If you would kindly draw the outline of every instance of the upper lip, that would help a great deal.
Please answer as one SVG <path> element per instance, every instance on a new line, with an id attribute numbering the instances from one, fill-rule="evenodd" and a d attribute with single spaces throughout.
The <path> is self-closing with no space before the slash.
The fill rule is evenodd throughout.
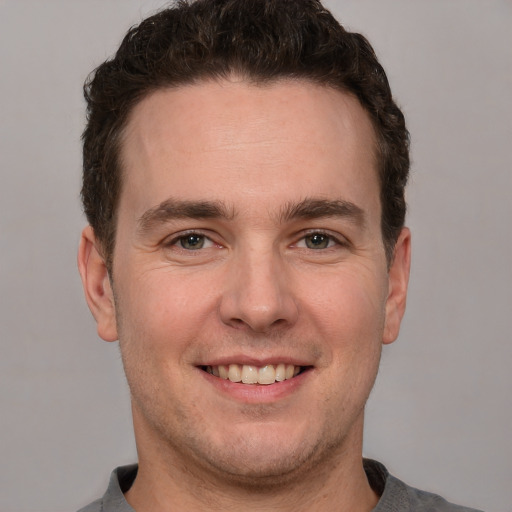
<path id="1" fill-rule="evenodd" d="M 246 355 L 232 355 L 230 356 L 218 357 L 214 359 L 209 359 L 196 365 L 199 366 L 215 366 L 235 364 L 246 365 L 261 367 L 268 365 L 288 364 L 296 366 L 312 366 L 311 360 L 305 358 L 274 355 L 266 357 L 254 357 Z"/>

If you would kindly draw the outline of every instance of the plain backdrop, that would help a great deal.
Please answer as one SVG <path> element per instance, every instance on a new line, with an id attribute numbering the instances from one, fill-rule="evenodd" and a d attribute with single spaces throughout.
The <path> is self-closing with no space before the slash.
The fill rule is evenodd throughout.
<path id="1" fill-rule="evenodd" d="M 492 512 L 512 511 L 512 342 L 509 329 L 512 315 L 512 3 L 508 0 L 332 0 L 326 3 L 346 26 L 368 36 L 387 71 L 394 92 L 407 117 L 412 137 L 412 177 L 408 193 L 409 211 L 408 224 L 413 230 L 413 264 L 408 309 L 399 340 L 385 349 L 380 374 L 367 409 L 365 454 L 384 462 L 393 473 L 410 484 L 443 494 L 446 498 Z M 85 223 L 79 203 L 81 163 L 80 137 L 84 122 L 83 82 L 89 71 L 112 54 L 128 27 L 163 4 L 155 0 L 0 0 L 0 512 L 72 512 L 104 492 L 112 468 L 135 460 L 128 394 L 116 345 L 100 341 L 83 298 L 75 262 L 80 230 Z"/>

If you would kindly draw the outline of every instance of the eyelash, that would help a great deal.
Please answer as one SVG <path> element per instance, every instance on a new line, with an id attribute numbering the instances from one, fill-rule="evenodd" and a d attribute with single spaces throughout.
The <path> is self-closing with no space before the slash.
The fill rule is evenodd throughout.
<path id="1" fill-rule="evenodd" d="M 308 249 L 312 251 L 322 251 L 333 248 L 334 246 L 346 247 L 349 245 L 347 240 L 338 236 L 333 235 L 332 233 L 320 230 L 312 230 L 301 234 L 300 238 L 292 245 L 301 249 Z M 194 236 L 200 238 L 204 241 L 207 241 L 214 245 L 221 247 L 221 244 L 217 244 L 207 235 L 199 231 L 190 230 L 175 236 L 164 245 L 167 247 L 177 246 L 178 249 L 187 252 L 192 252 L 199 251 L 205 247 L 200 247 L 196 249 L 189 249 L 178 245 L 187 239 Z M 318 248 L 307 247 L 307 238 L 315 236 L 323 237 L 327 239 L 328 247 Z M 304 242 L 305 247 L 299 247 L 300 242 Z"/>
<path id="2" fill-rule="evenodd" d="M 337 246 L 342 247 L 346 247 L 349 245 L 348 241 L 344 238 L 327 231 L 321 230 L 311 230 L 302 234 L 301 238 L 293 245 L 298 246 L 299 242 L 304 242 L 305 246 L 307 244 L 306 239 L 316 236 L 323 237 L 327 239 L 329 246 L 322 248 L 300 247 L 314 251 L 326 250 L 335 248 Z M 335 245 L 330 245 L 333 243 Z"/>
<path id="3" fill-rule="evenodd" d="M 203 233 L 198 231 L 191 230 L 183 233 L 181 233 L 165 243 L 165 247 L 173 247 L 191 237 L 196 237 L 201 238 L 205 241 L 209 241 L 212 245 L 221 245 L 215 243 L 210 237 Z M 198 251 L 204 247 L 196 249 L 187 249 L 182 246 L 177 249 L 187 252 L 193 252 Z"/>

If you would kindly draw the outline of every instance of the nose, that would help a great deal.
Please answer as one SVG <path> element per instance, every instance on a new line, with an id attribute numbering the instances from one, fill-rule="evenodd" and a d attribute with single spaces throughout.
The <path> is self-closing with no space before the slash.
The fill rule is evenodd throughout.
<path id="1" fill-rule="evenodd" d="M 293 293 L 293 287 L 280 256 L 270 251 L 260 252 L 253 250 L 238 254 L 230 263 L 229 274 L 225 282 L 220 307 L 220 314 L 222 322 L 238 329 L 246 329 L 260 333 L 267 333 L 274 330 L 292 326 L 298 319 L 298 307 L 296 298 Z"/>

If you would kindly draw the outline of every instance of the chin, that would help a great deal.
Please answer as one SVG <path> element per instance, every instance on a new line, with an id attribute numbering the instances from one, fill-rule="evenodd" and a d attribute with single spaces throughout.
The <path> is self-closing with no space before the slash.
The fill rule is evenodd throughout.
<path id="1" fill-rule="evenodd" d="M 323 463 L 339 451 L 343 443 L 342 437 L 333 439 L 329 442 L 324 441 L 325 437 L 320 435 L 318 441 L 302 436 L 294 437 L 285 431 L 281 436 L 272 427 L 266 426 L 266 433 L 240 435 L 233 437 L 229 443 L 219 444 L 210 444 L 208 448 L 196 444 L 193 448 L 197 460 L 219 478 L 239 487 L 256 490 L 270 489 L 295 482 L 299 482 L 305 478 L 310 478 L 311 472 L 319 463 Z M 269 429 L 273 430 L 269 436 Z"/>

